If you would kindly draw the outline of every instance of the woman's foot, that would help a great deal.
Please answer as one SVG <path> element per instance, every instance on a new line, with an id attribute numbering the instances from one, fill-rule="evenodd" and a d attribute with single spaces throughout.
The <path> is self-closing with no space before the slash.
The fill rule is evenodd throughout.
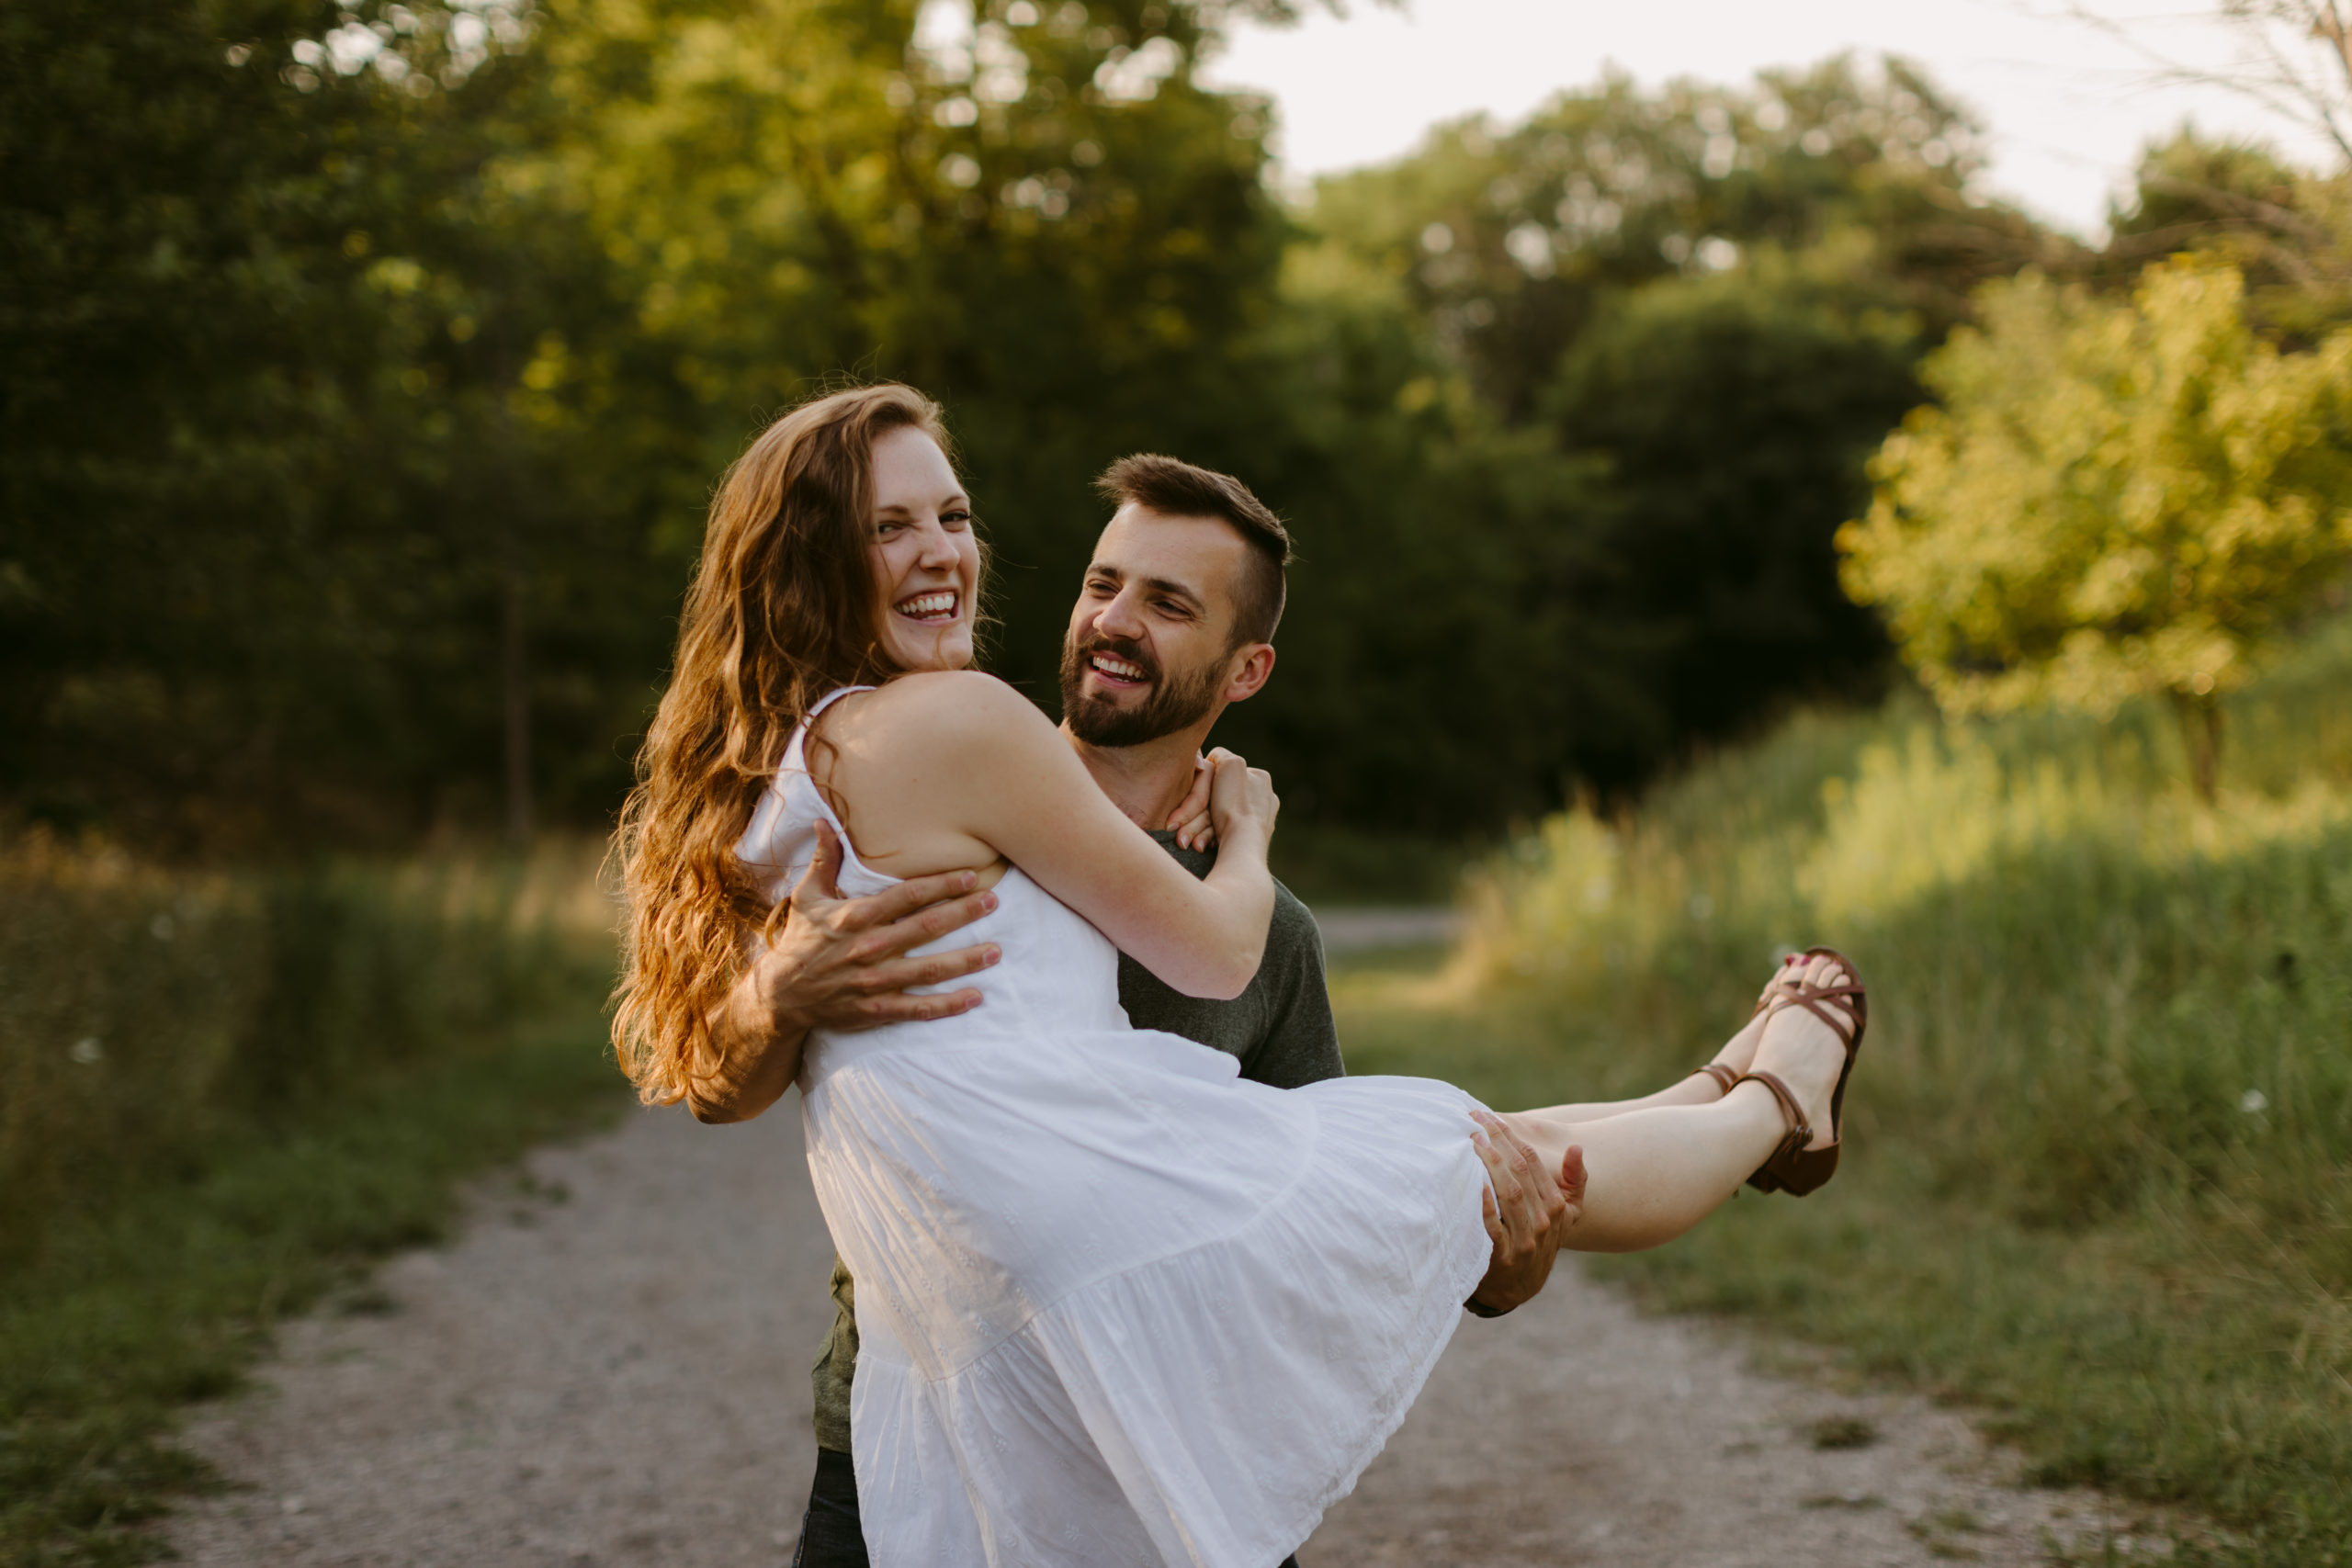
<path id="1" fill-rule="evenodd" d="M 1783 977 L 1792 974 L 1792 966 L 1805 963 L 1804 954 L 1790 954 L 1759 993 L 1756 1011 L 1733 1037 L 1719 1050 L 1707 1066 L 1699 1073 L 1714 1080 L 1718 1087 L 1718 1095 L 1727 1092 L 1739 1077 L 1750 1070 L 1770 1018 L 1769 1004 L 1782 985 Z"/>
<path id="2" fill-rule="evenodd" d="M 1849 1020 L 1849 1033 L 1844 1036 L 1808 1007 L 1787 1005 L 1769 1013 L 1748 1072 L 1771 1075 L 1786 1086 L 1812 1134 L 1804 1148 L 1823 1151 L 1838 1142 L 1838 1089 L 1846 1073 L 1849 1055 L 1848 1038 L 1860 1029 L 1860 1016 L 1846 998 L 1835 998 L 1820 1005 Z M 1789 978 L 1817 988 L 1853 984 L 1851 971 L 1833 956 L 1817 955 L 1805 958 L 1802 968 L 1789 971 Z"/>

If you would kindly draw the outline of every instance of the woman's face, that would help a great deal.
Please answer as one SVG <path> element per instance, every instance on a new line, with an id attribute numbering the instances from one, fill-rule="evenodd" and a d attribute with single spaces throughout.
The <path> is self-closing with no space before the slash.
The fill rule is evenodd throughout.
<path id="1" fill-rule="evenodd" d="M 884 647 L 898 667 L 909 672 L 963 668 L 972 661 L 979 550 L 968 502 L 939 445 L 919 428 L 899 427 L 877 438 L 872 449 L 876 505 L 869 522 L 868 552 L 877 590 Z"/>

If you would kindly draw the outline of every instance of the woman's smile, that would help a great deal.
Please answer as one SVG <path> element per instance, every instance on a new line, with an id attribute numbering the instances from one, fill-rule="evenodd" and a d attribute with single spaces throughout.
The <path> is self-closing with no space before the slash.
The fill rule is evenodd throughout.
<path id="1" fill-rule="evenodd" d="M 962 594 L 953 588 L 918 592 L 901 600 L 893 607 L 896 614 L 907 619 L 928 625 L 947 625 L 960 619 Z"/>

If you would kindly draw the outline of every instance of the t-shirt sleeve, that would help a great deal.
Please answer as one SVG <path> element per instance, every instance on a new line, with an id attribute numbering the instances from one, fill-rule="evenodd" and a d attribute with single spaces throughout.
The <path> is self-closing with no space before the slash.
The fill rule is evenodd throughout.
<path id="1" fill-rule="evenodd" d="M 1345 1075 L 1330 1005 L 1320 932 L 1308 910 L 1289 890 L 1277 884 L 1275 908 L 1269 933 L 1266 958 L 1266 1029 L 1261 1043 L 1244 1059 L 1243 1077 L 1275 1087 L 1289 1089 Z"/>

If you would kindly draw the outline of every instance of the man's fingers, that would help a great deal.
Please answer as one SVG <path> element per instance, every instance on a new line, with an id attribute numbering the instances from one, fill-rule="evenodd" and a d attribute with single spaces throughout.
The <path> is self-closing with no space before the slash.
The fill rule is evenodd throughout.
<path id="1" fill-rule="evenodd" d="M 1507 1233 L 1499 1219 L 1495 1192 L 1491 1188 L 1482 1190 L 1482 1217 L 1490 1240 L 1499 1247 L 1508 1241 Z"/>
<path id="2" fill-rule="evenodd" d="M 951 993 L 914 996 L 896 991 L 863 998 L 855 1009 L 861 1023 L 866 1027 L 888 1023 L 929 1021 L 967 1012 L 981 1004 L 982 995 L 978 989 L 967 988 Z"/>
<path id="3" fill-rule="evenodd" d="M 1507 1161 L 1513 1176 L 1522 1189 L 1532 1193 L 1538 1207 L 1545 1206 L 1550 1183 L 1548 1174 L 1532 1145 L 1520 1137 L 1503 1119 L 1483 1109 L 1475 1114 L 1482 1127 L 1487 1129 L 1490 1140 L 1500 1142 L 1503 1159 Z"/>
<path id="4" fill-rule="evenodd" d="M 928 908 L 902 919 L 866 931 L 855 938 L 847 956 L 854 964 L 871 965 L 897 958 L 972 923 L 997 907 L 994 893 L 979 892 Z"/>
<path id="5" fill-rule="evenodd" d="M 790 896 L 790 901 L 795 907 L 805 909 L 819 902 L 837 902 L 841 900 L 838 879 L 843 857 L 838 837 L 828 824 L 820 822 L 817 825 L 817 845 L 812 860 Z"/>
<path id="6" fill-rule="evenodd" d="M 1511 1175 L 1507 1156 L 1496 1146 L 1490 1136 L 1474 1136 L 1473 1141 L 1482 1161 L 1486 1166 L 1495 1190 L 1498 1192 Z"/>
<path id="7" fill-rule="evenodd" d="M 1516 1158 L 1483 1137 L 1473 1140 L 1490 1177 L 1487 1201 L 1498 1209 L 1492 1237 L 1512 1257 L 1533 1245 L 1550 1224 L 1550 1218 L 1542 1201 L 1532 1196 L 1527 1184 L 1521 1179 Z"/>
<path id="8" fill-rule="evenodd" d="M 854 931 L 893 925 L 918 912 L 972 893 L 978 878 L 976 873 L 966 870 L 910 879 L 876 894 L 848 901 L 838 916 L 844 929 Z M 943 925 L 933 934 L 940 934 L 978 918 L 978 912 Z"/>
<path id="9" fill-rule="evenodd" d="M 913 987 L 939 985 L 974 974 L 997 963 L 1001 952 L 995 944 L 984 943 L 947 952 L 872 964 L 858 976 L 857 989 L 873 996 L 904 991 Z"/>

